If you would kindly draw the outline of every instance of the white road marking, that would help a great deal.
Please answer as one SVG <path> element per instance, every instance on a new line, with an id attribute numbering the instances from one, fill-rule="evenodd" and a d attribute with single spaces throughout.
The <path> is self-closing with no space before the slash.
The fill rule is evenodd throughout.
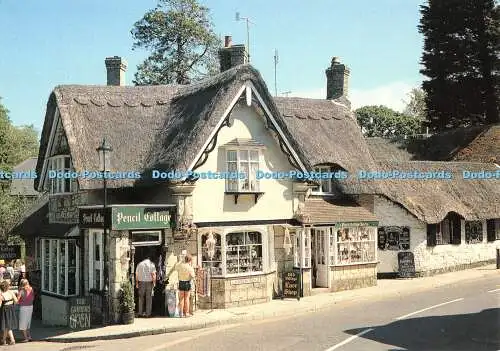
<path id="1" fill-rule="evenodd" d="M 342 342 L 335 345 L 331 347 L 324 351 L 331 351 L 335 350 L 344 345 L 365 334 L 373 330 L 374 330 L 374 328 L 370 328 L 348 338 Z"/>
<path id="2" fill-rule="evenodd" d="M 491 293 L 495 292 L 500 291 L 500 288 L 496 289 L 488 291 L 490 293 Z"/>
<path id="3" fill-rule="evenodd" d="M 463 300 L 465 298 L 460 298 L 454 300 L 439 304 L 413 312 L 400 317 L 395 318 L 396 320 L 400 320 L 413 315 L 429 310 L 435 308 L 445 305 Z"/>

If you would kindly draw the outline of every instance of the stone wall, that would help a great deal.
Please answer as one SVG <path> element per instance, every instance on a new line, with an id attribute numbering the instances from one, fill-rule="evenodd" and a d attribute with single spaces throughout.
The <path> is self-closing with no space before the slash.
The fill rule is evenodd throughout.
<path id="1" fill-rule="evenodd" d="M 225 278 L 216 278 L 212 279 L 212 297 L 200 297 L 198 301 L 199 308 L 208 309 L 210 308 L 219 309 L 244 306 L 268 302 L 273 298 L 274 271 L 273 273 L 243 277 Z M 210 304 L 212 298 L 213 305 Z"/>
<path id="2" fill-rule="evenodd" d="M 109 264 L 109 276 L 110 282 L 109 289 L 111 305 L 110 310 L 112 311 L 115 322 L 119 322 L 120 316 L 120 300 L 119 302 L 120 294 L 121 284 L 129 278 L 130 252 L 130 248 L 129 231 L 111 231 L 109 243 L 110 250 L 108 254 Z"/>
<path id="3" fill-rule="evenodd" d="M 377 279 L 376 262 L 371 264 L 365 264 L 330 267 L 331 271 L 331 291 L 338 291 L 349 290 L 373 286 L 377 285 Z"/>
<path id="4" fill-rule="evenodd" d="M 51 195 L 49 198 L 49 223 L 58 223 L 77 224 L 79 220 L 78 215 L 78 206 L 83 206 L 88 204 L 89 196 L 88 192 L 81 192 L 72 194 L 64 195 Z"/>

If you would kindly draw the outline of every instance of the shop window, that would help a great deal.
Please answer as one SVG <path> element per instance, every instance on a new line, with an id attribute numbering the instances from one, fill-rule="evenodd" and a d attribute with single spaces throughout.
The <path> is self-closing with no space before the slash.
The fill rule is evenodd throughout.
<path id="1" fill-rule="evenodd" d="M 487 221 L 487 241 L 490 242 L 497 240 L 500 240 L 500 219 L 491 219 Z"/>
<path id="2" fill-rule="evenodd" d="M 293 243 L 294 243 L 294 266 L 298 268 L 302 267 L 303 268 L 311 268 L 311 229 L 297 229 L 295 236 Z"/>
<path id="3" fill-rule="evenodd" d="M 237 274 L 257 272 L 263 272 L 262 235 L 260 232 L 235 232 L 233 233 L 226 234 L 226 264 L 227 274 Z"/>
<path id="4" fill-rule="evenodd" d="M 49 179 L 50 189 L 49 190 L 51 194 L 56 194 L 71 193 L 76 190 L 76 179 L 69 177 L 63 177 L 57 174 L 60 172 L 72 172 L 71 160 L 70 156 L 64 155 L 60 155 L 49 158 L 49 173 L 48 177 Z"/>
<path id="5" fill-rule="evenodd" d="M 40 239 L 41 251 L 42 291 L 64 296 L 79 295 L 79 249 L 74 239 Z"/>
<path id="6" fill-rule="evenodd" d="M 226 184 L 226 191 L 231 192 L 259 192 L 260 184 L 257 178 L 257 172 L 259 169 L 259 158 L 260 160 L 259 150 L 247 149 L 239 149 L 237 150 L 227 150 L 227 171 L 232 173 L 245 174 L 244 179 L 227 179 Z"/>
<path id="7" fill-rule="evenodd" d="M 373 262 L 376 260 L 376 232 L 377 228 L 373 227 L 345 227 L 337 230 L 337 250 L 336 265 L 353 264 Z"/>
<path id="8" fill-rule="evenodd" d="M 103 273 L 104 267 L 104 263 L 103 234 L 103 230 L 89 230 L 89 290 L 95 290 L 102 291 L 104 288 L 104 277 Z"/>
<path id="9" fill-rule="evenodd" d="M 202 268 L 207 269 L 211 268 L 211 276 L 220 276 L 223 274 L 222 259 L 222 246 L 221 244 L 222 240 L 221 235 L 216 233 L 212 233 L 212 237 L 215 242 L 211 244 L 209 239 L 210 235 L 208 233 L 201 236 L 201 258 Z M 213 257 L 210 257 L 209 252 L 211 250 L 213 250 Z M 207 240 L 209 241 L 207 245 Z"/>
<path id="10" fill-rule="evenodd" d="M 466 221 L 465 224 L 465 240 L 467 244 L 471 244 L 482 243 L 483 241 L 483 223 L 480 221 Z"/>

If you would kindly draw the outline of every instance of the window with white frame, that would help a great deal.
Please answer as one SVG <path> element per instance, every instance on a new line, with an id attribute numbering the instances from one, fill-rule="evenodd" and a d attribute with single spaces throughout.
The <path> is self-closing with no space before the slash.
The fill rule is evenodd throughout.
<path id="1" fill-rule="evenodd" d="M 334 186 L 333 179 L 329 178 L 325 178 L 325 179 L 321 178 L 321 179 L 316 180 L 321 184 L 313 189 L 314 192 L 325 193 L 333 193 L 335 188 Z M 331 167 L 327 166 L 320 166 L 314 168 L 314 172 L 321 173 L 330 173 L 331 171 Z"/>
<path id="2" fill-rule="evenodd" d="M 298 229 L 296 232 L 294 241 L 294 266 L 300 268 L 300 267 L 305 268 L 311 268 L 311 229 L 307 228 L 305 229 Z"/>
<path id="3" fill-rule="evenodd" d="M 133 231 L 131 232 L 132 240 L 132 244 L 135 246 L 143 246 L 158 245 L 162 243 L 161 231 Z"/>
<path id="4" fill-rule="evenodd" d="M 336 261 L 332 261 L 337 265 L 352 264 L 374 262 L 376 258 L 376 237 L 377 227 L 345 227 L 337 229 L 337 235 L 336 239 L 337 251 Z"/>
<path id="5" fill-rule="evenodd" d="M 54 156 L 49 159 L 49 172 L 48 176 L 49 184 L 49 190 L 51 194 L 55 194 L 70 193 L 76 191 L 76 179 L 71 177 L 67 177 L 61 176 L 65 173 L 68 174 L 72 171 L 71 160 L 70 155 L 57 155 L 59 156 Z"/>
<path id="6" fill-rule="evenodd" d="M 232 150 L 227 150 L 226 154 L 227 166 L 227 172 L 241 173 L 245 174 L 244 179 L 228 179 L 226 183 L 226 191 L 233 192 L 259 192 L 259 181 L 257 178 L 257 172 L 259 169 L 259 164 L 260 154 L 259 149 L 236 149 Z"/>
<path id="7" fill-rule="evenodd" d="M 260 232 L 251 231 L 247 232 L 235 232 L 226 234 L 226 264 L 227 274 L 239 274 L 244 273 L 259 272 L 263 271 L 263 244 L 262 235 Z"/>
<path id="8" fill-rule="evenodd" d="M 215 276 L 219 276 L 223 275 L 223 266 L 222 243 L 222 236 L 217 233 L 213 233 L 213 238 L 215 242 L 213 254 L 213 258 L 209 256 L 209 252 L 207 244 L 207 240 L 209 237 L 209 233 L 201 235 L 201 264 L 202 268 L 207 269 L 211 268 L 211 275 Z"/>
<path id="9" fill-rule="evenodd" d="M 103 235 L 104 235 L 102 230 L 94 230 L 90 229 L 89 232 L 89 275 L 89 290 L 95 290 L 102 291 L 104 288 L 104 260 Z"/>
<path id="10" fill-rule="evenodd" d="M 40 239 L 41 250 L 42 290 L 43 291 L 63 296 L 69 296 L 78 295 L 80 290 L 79 283 L 79 248 L 76 244 L 76 240 L 72 239 Z"/>
<path id="11" fill-rule="evenodd" d="M 230 232 L 225 234 L 212 233 L 215 240 L 214 257 L 210 260 L 207 244 L 208 234 L 201 234 L 198 243 L 198 256 L 203 268 L 207 268 L 212 267 L 212 276 L 239 275 L 249 275 L 263 272 L 270 267 L 266 251 L 268 244 L 265 235 L 258 231 L 247 231 Z"/>

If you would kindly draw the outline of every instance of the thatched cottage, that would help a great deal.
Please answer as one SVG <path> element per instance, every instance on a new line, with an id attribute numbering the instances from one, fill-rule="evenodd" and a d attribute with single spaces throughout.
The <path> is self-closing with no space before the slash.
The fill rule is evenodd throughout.
<path id="1" fill-rule="evenodd" d="M 500 238 L 500 166 L 496 162 L 500 153 L 500 125 L 477 127 L 461 128 L 424 139 L 393 140 L 378 138 L 368 138 L 367 142 L 378 169 L 388 171 L 393 170 L 431 172 L 447 172 L 453 179 L 403 180 L 385 180 L 380 186 L 377 194 L 369 195 L 370 191 L 366 191 L 357 199 L 375 214 L 379 220 L 378 238 L 379 277 L 396 275 L 398 271 L 398 252 L 414 252 L 416 275 L 426 275 L 467 268 L 494 261 Z M 490 179 L 472 178 L 471 174 L 481 175 L 482 172 L 490 173 Z"/>
<path id="2" fill-rule="evenodd" d="M 285 272 L 297 271 L 301 277 L 297 290 L 303 297 L 319 291 L 336 291 L 375 285 L 378 264 L 377 235 L 381 212 L 369 202 L 381 194 L 388 201 L 406 206 L 409 211 L 421 211 L 411 198 L 406 203 L 405 187 L 374 181 L 359 181 L 349 176 L 360 169 L 375 170 L 380 166 L 372 157 L 346 97 L 350 70 L 335 57 L 327 69 L 327 99 L 317 99 L 272 97 L 258 71 L 245 62 L 245 47 L 227 42 L 221 53 L 221 74 L 186 86 L 123 86 L 126 64 L 119 56 L 106 59 L 108 86 L 57 86 L 49 96 L 36 169 L 39 176 L 34 187 L 49 193 L 47 202 L 40 204 L 24 222 L 33 224 L 34 218 L 39 218 L 40 224 L 30 231 L 23 223 L 17 228 L 25 233 L 27 246 L 33 255 L 42 294 L 42 317 L 46 324 L 66 324 L 68 296 L 91 296 L 94 323 L 102 313 L 102 290 L 109 288 L 112 320 L 118 321 L 118 293 L 122 282 L 133 278 L 134 267 L 150 249 L 155 249 L 154 260 L 163 268 L 159 275 L 168 273 L 185 251 L 195 256 L 195 263 L 211 273 L 210 284 L 197 283 L 197 306 L 201 308 L 224 308 L 265 302 L 283 293 L 282 279 Z M 92 172 L 100 170 L 97 148 L 104 137 L 112 147 L 107 170 L 122 174 L 121 178 L 107 180 L 107 209 L 103 209 L 103 181 L 88 176 L 65 180 L 50 176 L 56 171 Z M 166 287 L 160 280 L 155 295 L 155 305 L 159 314 L 165 311 L 163 289 L 177 286 L 174 273 Z M 443 206 L 465 217 L 478 212 L 444 201 Z M 243 178 L 213 179 L 214 172 L 233 172 L 245 174 Z M 287 176 L 286 172 L 313 173 L 330 175 L 321 179 Z M 427 221 L 427 211 L 416 217 Z M 206 242 L 213 236 L 213 247 Z M 435 203 L 431 197 L 421 200 Z M 154 176 L 163 173 L 164 178 Z"/>

